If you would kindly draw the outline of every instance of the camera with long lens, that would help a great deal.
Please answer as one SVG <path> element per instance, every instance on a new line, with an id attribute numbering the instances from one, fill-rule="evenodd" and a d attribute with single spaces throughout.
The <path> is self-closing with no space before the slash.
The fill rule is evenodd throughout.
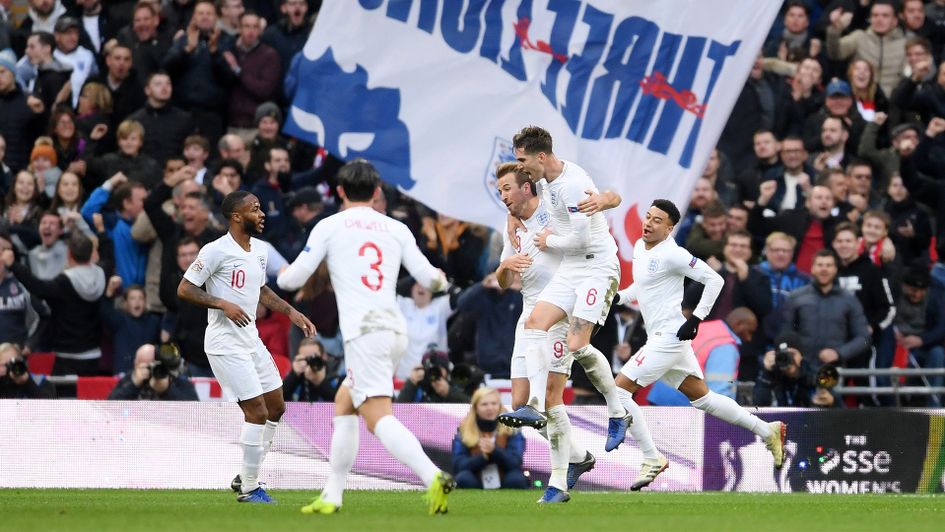
<path id="1" fill-rule="evenodd" d="M 444 355 L 437 350 L 437 344 L 430 344 L 427 351 L 422 358 L 422 367 L 424 371 L 424 379 L 423 384 L 429 387 L 434 383 L 444 378 L 441 368 L 446 370 L 447 375 L 450 369 L 448 361 L 445 360 Z"/>
<path id="2" fill-rule="evenodd" d="M 794 355 L 788 347 L 788 343 L 780 343 L 775 354 L 775 364 L 779 371 L 784 371 L 795 365 Z"/>
<path id="3" fill-rule="evenodd" d="M 13 377 L 20 377 L 23 375 L 28 373 L 28 367 L 26 361 L 20 357 L 15 357 L 15 358 L 8 360 L 5 365 L 7 374 Z"/>
<path id="4" fill-rule="evenodd" d="M 313 372 L 318 372 L 326 367 L 326 361 L 320 356 L 310 356 L 305 359 L 307 364 L 311 368 Z"/>
<path id="5" fill-rule="evenodd" d="M 168 378 L 175 371 L 181 366 L 181 356 L 178 346 L 172 342 L 159 344 L 155 357 L 155 361 L 150 364 L 151 375 L 154 379 L 159 380 Z"/>

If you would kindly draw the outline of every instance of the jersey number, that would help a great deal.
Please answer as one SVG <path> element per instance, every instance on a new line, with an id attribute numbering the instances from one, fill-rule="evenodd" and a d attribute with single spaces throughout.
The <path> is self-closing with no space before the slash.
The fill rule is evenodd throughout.
<path id="1" fill-rule="evenodd" d="M 245 285 L 245 271 L 241 269 L 233 270 L 231 274 L 231 287 L 239 288 L 243 288 Z"/>
<path id="2" fill-rule="evenodd" d="M 374 252 L 376 259 L 369 267 L 376 272 L 376 280 L 373 280 L 366 275 L 361 276 L 362 283 L 368 288 L 373 291 L 379 291 L 383 284 L 384 277 L 380 267 L 383 261 L 383 256 L 380 248 L 372 242 L 365 242 L 359 250 L 359 256 L 364 256 L 369 249 Z"/>
<path id="3" fill-rule="evenodd" d="M 645 360 L 645 355 L 641 351 L 634 359 L 636 363 L 637 366 L 641 366 L 644 362 Z"/>
<path id="4" fill-rule="evenodd" d="M 587 305 L 594 305 L 596 302 L 597 290 L 593 288 L 592 288 L 588 290 L 586 297 L 586 301 Z"/>
<path id="5" fill-rule="evenodd" d="M 564 354 L 564 344 L 560 340 L 554 342 L 553 347 L 554 358 L 560 359 Z"/>
<path id="6" fill-rule="evenodd" d="M 521 252 L 521 236 L 517 234 L 516 233 L 515 240 L 515 246 L 516 252 Z"/>

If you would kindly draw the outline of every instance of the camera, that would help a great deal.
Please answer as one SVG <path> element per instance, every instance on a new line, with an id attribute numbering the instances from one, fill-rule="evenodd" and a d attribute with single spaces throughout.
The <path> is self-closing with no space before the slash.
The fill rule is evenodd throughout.
<path id="1" fill-rule="evenodd" d="M 449 363 L 444 354 L 436 350 L 437 344 L 430 344 L 427 351 L 422 358 L 422 367 L 424 371 L 424 382 L 429 385 L 438 381 L 444 377 L 441 368 L 446 370 L 446 374 L 449 375 Z"/>
<path id="2" fill-rule="evenodd" d="M 155 355 L 155 361 L 150 364 L 151 376 L 157 380 L 168 378 L 172 372 L 177 370 L 181 364 L 181 356 L 178 346 L 172 342 L 160 344 Z"/>
<path id="3" fill-rule="evenodd" d="M 313 372 L 318 372 L 326 367 L 326 362 L 322 357 L 318 356 L 310 356 L 305 359 L 307 364 L 311 368 Z"/>
<path id="4" fill-rule="evenodd" d="M 780 343 L 775 354 L 775 364 L 779 371 L 784 371 L 795 365 L 795 361 L 793 353 L 790 350 L 787 343 Z"/>
<path id="5" fill-rule="evenodd" d="M 27 373 L 28 373 L 28 367 L 26 362 L 23 358 L 17 357 L 6 362 L 5 366 L 8 374 L 12 377 L 19 377 Z"/>

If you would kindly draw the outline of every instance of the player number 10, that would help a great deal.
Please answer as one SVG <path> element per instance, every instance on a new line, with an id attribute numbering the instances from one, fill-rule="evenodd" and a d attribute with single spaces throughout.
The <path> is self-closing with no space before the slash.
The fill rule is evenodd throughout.
<path id="1" fill-rule="evenodd" d="M 243 288 L 245 284 L 245 271 L 241 269 L 231 271 L 231 287 L 239 288 Z"/>

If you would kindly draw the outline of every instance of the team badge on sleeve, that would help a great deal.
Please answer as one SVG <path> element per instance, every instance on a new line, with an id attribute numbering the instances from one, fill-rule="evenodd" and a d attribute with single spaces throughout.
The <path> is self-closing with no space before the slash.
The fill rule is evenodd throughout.
<path id="1" fill-rule="evenodd" d="M 697 258 L 693 256 L 690 261 L 689 263 L 689 267 L 691 268 L 694 268 L 696 264 L 698 259 Z"/>
<path id="2" fill-rule="evenodd" d="M 204 268 L 204 264 L 202 260 L 198 258 L 199 259 L 195 260 L 191 267 L 191 270 L 197 273 L 198 273 Z"/>

